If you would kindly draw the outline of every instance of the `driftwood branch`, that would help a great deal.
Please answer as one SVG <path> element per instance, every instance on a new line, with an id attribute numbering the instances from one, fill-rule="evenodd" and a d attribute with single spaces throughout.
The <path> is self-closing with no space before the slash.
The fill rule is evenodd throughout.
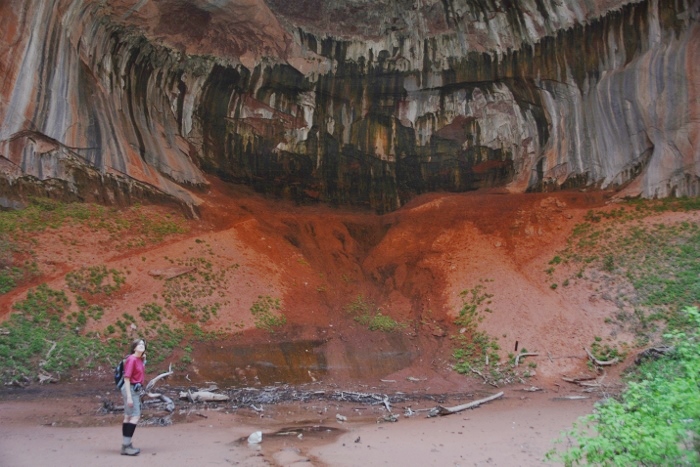
<path id="1" fill-rule="evenodd" d="M 180 392 L 179 396 L 181 400 L 182 399 L 188 400 L 191 402 L 204 402 L 225 401 L 229 401 L 229 396 L 224 394 L 218 394 L 208 391 L 198 391 L 194 392 L 188 391 L 186 392 Z"/>
<path id="2" fill-rule="evenodd" d="M 145 391 L 150 398 L 156 399 L 160 399 L 165 405 L 165 409 L 169 412 L 173 412 L 175 408 L 174 402 L 168 397 L 164 395 L 159 393 L 155 393 L 151 392 L 151 391 L 157 382 L 162 379 L 173 374 L 172 367 L 172 363 L 171 363 L 167 372 L 162 373 L 154 378 L 150 380 L 145 389 Z"/>
<path id="3" fill-rule="evenodd" d="M 586 352 L 590 360 L 594 363 L 599 366 L 608 366 L 613 365 L 619 362 L 619 358 L 617 357 L 611 360 L 606 361 L 602 361 L 597 359 L 593 355 L 588 349 L 584 347 L 584 349 Z"/>
<path id="4" fill-rule="evenodd" d="M 155 386 L 156 382 L 173 374 L 172 367 L 172 362 L 169 366 L 169 370 L 168 371 L 161 374 L 150 380 L 145 389 L 145 391 L 150 393 L 151 389 Z"/>
<path id="5" fill-rule="evenodd" d="M 387 395 L 384 395 L 382 402 L 387 410 L 387 411 L 391 413 L 391 405 L 389 401 L 389 399 Z"/>
<path id="6" fill-rule="evenodd" d="M 162 394 L 154 393 L 148 393 L 148 396 L 155 399 L 159 399 L 161 402 L 165 404 L 165 410 L 172 413 L 173 412 L 175 408 L 175 404 L 172 399 Z"/>
<path id="7" fill-rule="evenodd" d="M 536 353 L 521 353 L 515 357 L 515 365 L 516 367 L 520 364 L 519 363 L 520 358 L 530 356 L 537 356 L 540 354 Z"/>
<path id="8" fill-rule="evenodd" d="M 460 412 L 464 410 L 471 409 L 479 406 L 483 404 L 499 398 L 503 396 L 504 392 L 503 391 L 485 398 L 468 403 L 457 406 L 452 407 L 448 407 L 438 406 L 431 410 L 428 416 L 433 417 L 439 415 L 447 415 Z"/>

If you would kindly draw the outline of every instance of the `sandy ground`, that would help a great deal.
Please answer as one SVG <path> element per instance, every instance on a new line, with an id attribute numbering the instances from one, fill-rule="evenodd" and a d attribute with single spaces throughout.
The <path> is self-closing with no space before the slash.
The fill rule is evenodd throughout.
<path id="1" fill-rule="evenodd" d="M 100 403 L 93 397 L 68 397 L 27 400 L 3 400 L 0 405 L 0 465 L 10 467 L 49 466 L 197 465 L 290 466 L 367 466 L 398 465 L 447 466 L 538 466 L 543 464 L 545 453 L 553 447 L 553 440 L 579 416 L 590 412 L 594 399 L 572 400 L 561 398 L 555 391 L 527 392 L 508 388 L 503 397 L 473 409 L 441 417 L 428 418 L 421 408 L 429 408 L 428 403 L 412 407 L 417 413 L 410 417 L 401 416 L 398 422 L 376 423 L 376 417 L 382 413 L 350 403 L 326 407 L 297 404 L 274 407 L 274 414 L 261 416 L 246 409 L 229 413 L 204 409 L 192 410 L 182 421 L 166 427 L 138 427 L 133 443 L 142 449 L 140 456 L 130 458 L 119 454 L 121 439 L 119 415 L 95 415 Z M 257 445 L 249 445 L 246 437 L 258 430 L 263 432 L 263 442 Z M 346 422 L 336 421 L 336 413 L 348 417 Z M 394 407 L 396 413 L 403 413 L 403 408 Z M 287 435 L 274 435 L 281 431 Z"/>
<path id="2" fill-rule="evenodd" d="M 453 339 L 460 331 L 453 321 L 461 306 L 461 293 L 480 284 L 492 296 L 479 327 L 499 342 L 501 358 L 523 349 L 537 353 L 522 365 L 532 376 L 523 383 L 545 389 L 541 392 L 522 392 L 517 385 L 505 387 L 505 397 L 471 411 L 428 420 L 423 412 L 395 423 L 377 423 L 381 410 L 338 404 L 269 406 L 261 415 L 249 409 L 208 410 L 190 406 L 171 427 L 139 427 L 134 442 L 143 452 L 135 459 L 119 456 L 121 418 L 117 415 L 96 415 L 111 387 L 73 394 L 64 374 L 61 383 L 39 390 L 35 381 L 26 389 L 0 388 L 0 466 L 75 465 L 307 465 L 332 466 L 415 465 L 477 465 L 538 466 L 561 432 L 593 407 L 596 398 L 580 400 L 558 399 L 573 394 L 560 377 L 589 373 L 585 348 L 597 337 L 614 346 L 632 342 L 632 338 L 607 320 L 617 309 L 604 284 L 581 280 L 564 270 L 554 275 L 545 273 L 575 227 L 590 209 L 613 209 L 609 194 L 574 192 L 510 195 L 496 191 L 461 194 L 429 194 L 384 217 L 365 212 L 272 202 L 246 190 L 213 180 L 200 219 L 188 221 L 188 233 L 171 236 L 164 242 L 125 248 L 130 232 L 115 238 L 102 230 L 71 224 L 33 235 L 33 251 L 41 276 L 0 297 L 0 320 L 9 315 L 13 303 L 26 297 L 27 291 L 43 282 L 56 290 L 67 290 L 66 273 L 101 264 L 124 272 L 127 282 L 117 294 L 89 296 L 91 302 L 104 308 L 104 316 L 86 329 L 101 332 L 126 312 L 138 317 L 129 331 L 135 338 L 147 330 L 148 323 L 138 319 L 140 306 L 157 300 L 161 305 L 166 283 L 153 274 L 204 257 L 215 271 L 230 271 L 216 290 L 223 293 L 221 309 L 202 327 L 226 333 L 227 338 L 213 345 L 194 342 L 186 369 L 179 369 L 169 385 L 217 383 L 222 387 L 281 382 L 294 385 L 321 381 L 349 390 L 368 380 L 378 393 L 404 390 L 379 381 L 421 379 L 427 394 L 464 394 L 465 402 L 496 390 L 474 375 L 458 375 L 452 368 Z M 359 293 L 374 301 L 380 311 L 406 325 L 393 333 L 372 332 L 355 322 L 345 308 Z M 250 306 L 263 294 L 281 299 L 287 324 L 272 334 L 255 328 Z M 260 345 L 267 346 L 261 358 L 268 367 L 245 361 L 233 363 L 226 357 Z M 83 385 L 104 384 L 112 369 L 103 366 L 97 373 L 76 375 Z M 166 369 L 169 361 L 181 362 L 181 348 L 150 370 L 149 378 Z M 606 383 L 619 390 L 619 373 L 633 358 L 608 371 Z M 165 307 L 173 324 L 193 320 L 180 309 Z M 261 445 L 251 447 L 240 441 L 259 429 L 266 435 Z M 317 340 L 317 347 L 288 354 L 289 343 Z M 700 220 L 698 213 L 676 213 L 660 221 Z M 165 209 L 148 205 L 134 215 L 161 215 Z M 266 367 L 288 371 L 267 375 L 272 380 L 264 381 Z M 336 412 L 348 418 L 343 424 L 335 420 Z M 290 427 L 286 436 L 271 436 Z M 395 407 L 395 413 L 403 415 L 404 407 Z"/>

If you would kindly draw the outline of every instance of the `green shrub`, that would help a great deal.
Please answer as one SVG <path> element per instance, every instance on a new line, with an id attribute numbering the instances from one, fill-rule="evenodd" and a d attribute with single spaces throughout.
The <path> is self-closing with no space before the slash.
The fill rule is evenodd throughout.
<path id="1" fill-rule="evenodd" d="M 353 320 L 373 331 L 392 332 L 398 330 L 403 329 L 408 325 L 399 322 L 387 315 L 381 313 L 380 309 L 370 300 L 359 294 L 352 302 L 345 306 L 345 312 L 353 316 Z"/>
<path id="2" fill-rule="evenodd" d="M 109 350 L 97 339 L 81 335 L 76 325 L 84 325 L 88 318 L 84 312 L 77 313 L 72 321 L 66 315 L 71 303 L 64 292 L 51 289 L 45 283 L 30 291 L 25 298 L 14 305 L 14 311 L 2 325 L 7 334 L 0 336 L 0 379 L 4 382 L 33 380 L 41 370 L 51 372 L 59 376 L 77 368 L 91 368 L 98 364 L 111 362 Z"/>
<path id="3" fill-rule="evenodd" d="M 593 414 L 581 418 L 570 431 L 564 434 L 567 444 L 563 451 L 551 450 L 546 458 L 569 465 L 654 465 L 663 466 L 700 465 L 700 314 L 697 307 L 684 309 L 692 325 L 688 331 L 677 330 L 667 333 L 665 337 L 674 350 L 668 355 L 657 360 L 645 362 L 629 380 L 627 388 L 619 398 L 611 398 L 597 405 Z"/>

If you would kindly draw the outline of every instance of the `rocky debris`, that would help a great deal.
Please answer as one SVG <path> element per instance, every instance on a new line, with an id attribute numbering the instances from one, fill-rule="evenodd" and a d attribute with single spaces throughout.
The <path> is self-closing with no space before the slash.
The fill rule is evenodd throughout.
<path id="1" fill-rule="evenodd" d="M 233 388 L 225 390 L 206 391 L 194 388 L 179 388 L 163 386 L 158 395 L 167 398 L 174 406 L 173 410 L 165 399 L 144 399 L 144 405 L 157 412 L 162 411 L 172 412 L 185 407 L 226 408 L 231 410 L 248 409 L 258 412 L 264 412 L 265 406 L 289 403 L 319 403 L 348 402 L 370 406 L 380 406 L 391 415 L 392 405 L 403 404 L 413 404 L 422 402 L 443 403 L 453 397 L 469 397 L 470 395 L 431 394 L 419 393 L 410 394 L 402 392 L 387 394 L 330 389 L 316 390 L 284 385 L 259 388 Z M 101 413 L 122 412 L 124 407 L 106 399 L 100 409 Z M 347 416 L 336 414 L 336 421 L 347 421 Z M 171 395 L 175 402 L 166 395 Z"/>

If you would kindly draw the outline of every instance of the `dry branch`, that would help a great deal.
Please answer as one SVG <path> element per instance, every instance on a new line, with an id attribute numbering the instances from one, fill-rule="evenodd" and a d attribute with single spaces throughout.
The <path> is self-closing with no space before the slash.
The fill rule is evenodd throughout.
<path id="1" fill-rule="evenodd" d="M 391 413 L 391 404 L 390 404 L 388 396 L 384 395 L 382 402 L 387 410 L 387 411 Z"/>
<path id="2" fill-rule="evenodd" d="M 473 368 L 470 367 L 470 370 L 474 373 L 480 376 L 484 381 L 486 383 L 496 388 L 498 388 L 498 385 L 492 381 L 491 381 L 483 374 L 477 370 Z"/>
<path id="3" fill-rule="evenodd" d="M 173 412 L 175 408 L 174 402 L 168 397 L 162 394 L 158 393 L 152 393 L 151 391 L 157 382 L 162 379 L 173 374 L 172 367 L 170 363 L 168 371 L 161 374 L 150 380 L 145 389 L 145 391 L 150 398 L 159 399 L 165 404 L 165 410 L 169 412 Z"/>
<path id="4" fill-rule="evenodd" d="M 521 357 L 533 356 L 537 356 L 540 354 L 536 353 L 521 353 L 515 357 L 515 364 L 516 368 L 519 364 L 519 361 Z"/>
<path id="5" fill-rule="evenodd" d="M 172 368 L 172 364 L 169 365 L 169 370 L 166 372 L 161 374 L 150 380 L 145 389 L 146 392 L 150 393 L 151 389 L 155 386 L 156 382 L 157 382 L 162 379 L 173 374 Z M 151 396 L 154 397 L 156 396 Z"/>
<path id="6" fill-rule="evenodd" d="M 447 415 L 463 411 L 464 410 L 474 408 L 503 396 L 504 392 L 502 390 L 501 392 L 485 398 L 475 401 L 457 406 L 452 407 L 448 407 L 438 406 L 431 410 L 428 416 L 431 417 L 439 415 Z"/>
<path id="7" fill-rule="evenodd" d="M 570 383 L 576 384 L 580 384 L 585 381 L 589 381 L 594 380 L 598 377 L 594 376 L 583 376 L 571 378 L 563 376 L 562 379 L 563 380 Z"/>
<path id="8" fill-rule="evenodd" d="M 586 348 L 584 346 L 584 349 L 586 352 L 588 356 L 596 365 L 601 366 L 609 366 L 615 364 L 619 362 L 619 358 L 617 357 L 611 360 L 606 361 L 602 361 L 595 358 L 591 352 Z"/>

